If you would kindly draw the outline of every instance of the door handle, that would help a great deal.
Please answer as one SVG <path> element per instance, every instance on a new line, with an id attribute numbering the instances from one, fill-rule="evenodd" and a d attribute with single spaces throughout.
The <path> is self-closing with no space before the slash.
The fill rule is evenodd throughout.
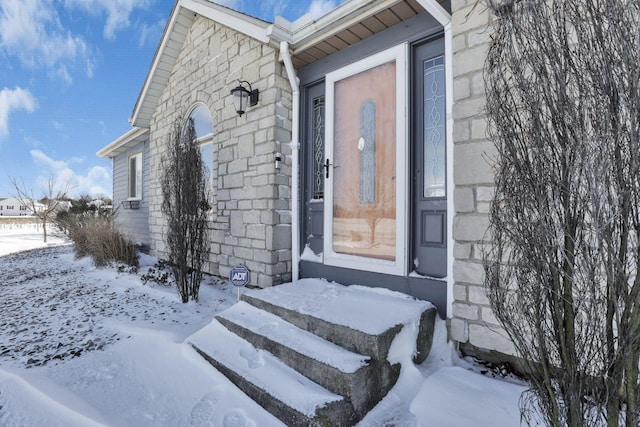
<path id="1" fill-rule="evenodd" d="M 324 167 L 325 167 L 325 176 L 328 180 L 329 176 L 329 173 L 331 165 L 330 161 L 327 157 Z"/>

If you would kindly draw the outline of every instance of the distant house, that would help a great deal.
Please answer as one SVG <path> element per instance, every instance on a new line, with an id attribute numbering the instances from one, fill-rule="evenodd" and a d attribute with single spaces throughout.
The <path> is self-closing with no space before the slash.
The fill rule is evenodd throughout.
<path id="1" fill-rule="evenodd" d="M 177 0 L 130 118 L 132 129 L 99 151 L 97 155 L 113 159 L 113 198 L 118 226 L 160 258 L 166 256 L 160 182 L 163 155 L 175 121 L 193 118 L 203 158 L 210 172 L 214 209 L 210 219 L 211 250 L 206 268 L 209 273 L 225 276 L 239 263 L 251 269 L 251 284 L 264 288 L 305 277 L 320 277 L 346 284 L 355 283 L 394 289 L 435 303 L 441 316 L 449 319 L 449 336 L 468 354 L 484 349 L 512 354 L 513 349 L 489 307 L 483 284 L 482 247 L 487 244 L 488 213 L 493 191 L 492 165 L 487 160 L 496 152 L 486 136 L 485 99 L 482 70 L 490 39 L 490 14 L 485 8 L 474 8 L 475 0 L 349 0 L 319 19 L 305 16 L 292 23 L 278 16 L 274 22 L 266 22 L 206 0 Z M 234 100 L 246 103 L 235 107 Z"/>
<path id="2" fill-rule="evenodd" d="M 33 216 L 34 214 L 30 209 L 32 205 L 36 207 L 36 209 L 40 211 L 44 210 L 44 205 L 38 202 L 33 203 L 31 200 L 23 200 L 19 198 L 12 197 L 8 198 L 0 199 L 0 216 Z"/>

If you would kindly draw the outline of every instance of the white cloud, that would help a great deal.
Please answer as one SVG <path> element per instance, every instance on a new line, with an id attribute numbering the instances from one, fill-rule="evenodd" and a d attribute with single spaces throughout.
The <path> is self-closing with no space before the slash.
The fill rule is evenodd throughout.
<path id="1" fill-rule="evenodd" d="M 18 87 L 14 89 L 8 89 L 6 87 L 0 91 L 0 139 L 7 136 L 9 133 L 9 116 L 12 111 L 17 110 L 25 110 L 28 112 L 33 112 L 37 106 L 36 100 L 29 91 Z"/>
<path id="2" fill-rule="evenodd" d="M 281 16 L 285 10 L 289 7 L 289 1 L 283 0 L 261 0 L 261 16 L 271 21 L 277 16 Z"/>
<path id="3" fill-rule="evenodd" d="M 166 24 L 166 20 L 162 19 L 153 24 L 149 25 L 145 23 L 138 26 L 139 35 L 138 40 L 138 46 L 143 47 L 148 44 L 154 46 L 158 43 L 161 37 Z"/>
<path id="4" fill-rule="evenodd" d="M 314 19 L 318 19 L 326 14 L 330 11 L 337 7 L 336 1 L 332 0 L 313 0 L 309 6 L 307 13 L 309 13 Z"/>
<path id="5" fill-rule="evenodd" d="M 134 9 L 139 8 L 147 8 L 150 0 L 66 0 L 66 6 L 83 8 L 89 13 L 95 14 L 98 13 L 106 13 L 107 17 L 103 33 L 104 37 L 108 39 L 114 39 L 117 31 L 126 28 L 130 26 L 130 16 Z"/>
<path id="6" fill-rule="evenodd" d="M 38 67 L 42 66 L 50 69 L 54 74 L 70 84 L 71 78 L 67 65 L 80 59 L 89 62 L 87 45 L 83 38 L 72 34 L 63 28 L 52 0 L 1 0 L 0 5 L 0 49 L 11 55 L 17 56 L 26 67 Z"/>
<path id="7" fill-rule="evenodd" d="M 111 173 L 110 169 L 100 166 L 90 166 L 87 170 L 85 174 L 78 172 L 70 167 L 71 163 L 79 166 L 84 163 L 85 158 L 73 157 L 67 161 L 53 159 L 38 149 L 34 149 L 30 151 L 34 163 L 42 167 L 41 171 L 41 175 L 37 177 L 37 182 L 40 187 L 39 190 L 44 191 L 50 178 L 52 178 L 55 189 L 70 187 L 70 196 L 77 197 L 84 194 L 88 194 L 95 197 L 100 196 L 110 196 L 112 187 L 111 182 Z"/>

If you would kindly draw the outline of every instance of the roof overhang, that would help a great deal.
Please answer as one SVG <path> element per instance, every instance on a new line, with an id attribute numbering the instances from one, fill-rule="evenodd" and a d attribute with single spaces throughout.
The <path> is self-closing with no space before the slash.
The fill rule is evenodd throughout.
<path id="1" fill-rule="evenodd" d="M 151 119 L 159 98 L 167 83 L 187 35 L 196 15 L 202 16 L 225 25 L 264 43 L 268 43 L 267 30 L 269 23 L 206 0 L 178 0 L 174 6 L 153 59 L 148 73 L 129 122 L 136 127 L 149 127 Z"/>
<path id="2" fill-rule="evenodd" d="M 440 4 L 446 1 L 434 0 L 349 0 L 325 15 L 315 20 L 308 14 L 291 23 L 283 18 L 277 16 L 274 23 L 269 30 L 270 36 L 288 42 L 294 59 L 294 65 L 298 68 L 313 62 L 358 42 L 374 34 L 422 13 L 427 12 L 445 27 L 450 21 L 452 15 Z"/>
<path id="3" fill-rule="evenodd" d="M 167 83 L 187 35 L 196 15 L 200 15 L 240 32 L 261 42 L 269 44 L 275 48 L 279 48 L 281 42 L 285 41 L 289 44 L 294 65 L 298 68 L 345 48 L 379 32 L 421 13 L 428 12 L 444 26 L 450 22 L 451 16 L 442 6 L 443 0 L 348 0 L 325 15 L 315 20 L 308 14 L 293 22 L 277 16 L 273 24 L 267 22 L 206 0 L 177 0 L 153 59 L 148 73 L 129 122 L 135 127 L 148 128 L 160 97 Z"/>
<path id="4" fill-rule="evenodd" d="M 98 151 L 96 156 L 107 158 L 112 158 L 123 152 L 129 147 L 133 145 L 147 141 L 149 138 L 149 129 L 135 127 L 130 130 L 113 141 L 109 144 Z"/>

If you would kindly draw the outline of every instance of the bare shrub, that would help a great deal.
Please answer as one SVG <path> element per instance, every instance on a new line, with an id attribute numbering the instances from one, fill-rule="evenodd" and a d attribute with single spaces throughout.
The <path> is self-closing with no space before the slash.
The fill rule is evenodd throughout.
<path id="1" fill-rule="evenodd" d="M 189 118 L 184 129 L 181 125 L 181 121 L 177 120 L 168 144 L 168 149 L 162 160 L 161 186 L 163 198 L 162 211 L 167 221 L 165 238 L 168 250 L 169 261 L 178 291 L 183 303 L 191 298 L 197 302 L 200 284 L 202 280 L 204 262 L 208 259 L 210 245 L 207 239 L 207 214 L 210 208 L 207 187 L 207 170 L 203 163 L 195 132 L 193 119 Z"/>
<path id="2" fill-rule="evenodd" d="M 489 131 L 497 149 L 495 198 L 490 214 L 493 247 L 485 256 L 486 283 L 492 309 L 523 358 L 532 386 L 522 400 L 524 407 L 539 407 L 545 424 L 553 426 L 622 425 L 637 427 L 639 422 L 640 296 L 640 157 L 640 2 L 636 0 L 571 0 L 519 1 L 485 0 L 496 18 L 485 70 Z"/>
<path id="3" fill-rule="evenodd" d="M 113 262 L 121 262 L 133 267 L 138 267 L 138 254 L 136 246 L 114 227 L 112 215 L 100 215 L 90 212 L 82 214 L 65 214 L 60 221 L 73 243 L 76 257 L 90 256 L 95 265 L 99 267 L 107 265 Z"/>

